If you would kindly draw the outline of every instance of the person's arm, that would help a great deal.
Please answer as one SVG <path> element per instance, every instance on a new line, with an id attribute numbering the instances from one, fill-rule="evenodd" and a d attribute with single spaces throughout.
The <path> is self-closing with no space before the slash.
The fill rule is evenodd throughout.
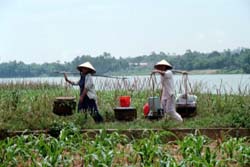
<path id="1" fill-rule="evenodd" d="M 156 70 L 153 70 L 151 74 L 159 73 L 160 75 L 164 75 L 165 73 L 165 71 L 163 71 L 155 69 Z"/>
<path id="2" fill-rule="evenodd" d="M 72 81 L 69 80 L 65 72 L 64 75 L 65 81 L 72 85 L 76 85 L 76 83 Z"/>
<path id="3" fill-rule="evenodd" d="M 162 95 L 163 89 L 161 89 L 160 96 L 160 102 L 162 99 Z"/>
<path id="4" fill-rule="evenodd" d="M 93 86 L 93 82 L 92 78 L 90 74 L 88 74 L 87 76 L 86 74 L 85 81 L 85 85 L 82 93 L 81 94 L 80 98 L 80 102 L 82 102 L 84 98 L 87 94 L 87 93 L 91 88 Z"/>
<path id="5" fill-rule="evenodd" d="M 174 70 L 172 70 L 172 72 L 177 73 L 185 74 L 185 75 L 189 73 L 186 71 Z"/>
<path id="6" fill-rule="evenodd" d="M 87 74 L 89 75 L 86 75 L 85 83 L 85 87 L 87 90 L 88 91 L 94 88 L 94 85 L 93 80 L 91 74 Z"/>
<path id="7" fill-rule="evenodd" d="M 158 73 L 163 76 L 165 75 L 166 71 L 163 71 L 155 69 L 155 70 L 152 71 L 151 75 L 157 73 Z M 160 94 L 160 99 L 161 101 L 163 89 L 161 89 Z"/>
<path id="8" fill-rule="evenodd" d="M 84 86 L 83 92 L 81 94 L 79 101 L 82 102 L 87 93 L 87 90 Z"/>

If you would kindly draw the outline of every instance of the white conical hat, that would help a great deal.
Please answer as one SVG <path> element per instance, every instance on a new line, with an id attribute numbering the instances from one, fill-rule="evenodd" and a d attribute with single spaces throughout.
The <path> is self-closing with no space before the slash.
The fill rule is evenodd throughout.
<path id="1" fill-rule="evenodd" d="M 164 59 L 160 61 L 154 65 L 155 68 L 160 65 L 168 66 L 171 70 L 172 69 L 172 65 L 165 60 Z"/>
<path id="2" fill-rule="evenodd" d="M 77 66 L 77 69 L 80 71 L 81 68 L 87 68 L 91 70 L 91 73 L 96 73 L 96 71 L 94 67 L 92 66 L 90 62 L 86 62 Z"/>

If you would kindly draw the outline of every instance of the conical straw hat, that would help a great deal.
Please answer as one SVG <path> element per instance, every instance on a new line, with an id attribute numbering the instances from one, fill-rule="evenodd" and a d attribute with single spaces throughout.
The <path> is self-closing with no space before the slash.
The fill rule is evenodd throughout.
<path id="1" fill-rule="evenodd" d="M 94 67 L 92 66 L 90 62 L 86 62 L 77 66 L 77 69 L 80 71 L 81 68 L 86 68 L 91 70 L 91 73 L 96 73 L 96 71 Z"/>
<path id="2" fill-rule="evenodd" d="M 161 65 L 169 67 L 171 69 L 172 69 L 172 65 L 165 60 L 164 59 L 160 61 L 153 66 L 156 68 L 158 68 L 156 67 Z"/>

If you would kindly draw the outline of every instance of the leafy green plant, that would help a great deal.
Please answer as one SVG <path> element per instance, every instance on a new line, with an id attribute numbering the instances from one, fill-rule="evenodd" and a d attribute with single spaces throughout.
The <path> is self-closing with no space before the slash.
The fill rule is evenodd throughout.
<path id="1" fill-rule="evenodd" d="M 231 125 L 234 127 L 241 127 L 250 128 L 250 112 L 249 114 L 250 109 L 250 105 L 246 103 L 244 104 L 239 104 L 239 107 L 233 110 L 233 111 L 230 116 Z"/>
<path id="2" fill-rule="evenodd" d="M 250 149 L 249 144 L 246 144 L 246 138 L 229 138 L 229 139 L 221 144 L 220 148 L 223 156 L 226 161 L 233 162 L 238 162 L 243 166 L 249 165 L 250 163 Z"/>
<path id="3" fill-rule="evenodd" d="M 143 135 L 141 136 L 145 138 L 143 138 L 139 140 L 135 140 L 134 144 L 133 142 L 133 147 L 140 159 L 141 164 L 144 164 L 145 166 L 149 166 L 152 164 L 164 164 L 165 162 L 163 161 L 168 160 L 169 160 L 166 155 L 163 151 L 162 146 L 163 143 L 162 138 L 164 136 L 173 136 L 173 134 L 169 132 L 162 132 L 162 133 L 150 131 L 148 135 L 148 131 L 145 131 Z M 161 156 L 162 158 L 164 155 L 164 159 L 161 160 Z"/>
<path id="4" fill-rule="evenodd" d="M 197 134 L 193 135 L 189 135 L 175 142 L 169 142 L 165 141 L 166 137 L 174 135 L 168 131 L 160 132 L 146 131 L 138 138 L 130 138 L 117 132 L 110 133 L 103 129 L 94 136 L 89 133 L 82 134 L 77 126 L 66 123 L 60 132 L 60 136 L 55 138 L 45 134 L 35 135 L 30 134 L 17 136 L 0 140 L 0 166 L 25 166 L 29 167 L 34 166 L 105 166 L 167 166 L 171 167 L 184 166 L 206 166 L 210 167 L 231 166 L 249 166 L 249 141 L 245 138 L 229 138 L 218 147 L 212 148 L 209 140 L 205 137 Z M 170 151 L 174 144 L 178 144 L 173 148 L 178 148 L 177 151 Z"/>
<path id="5" fill-rule="evenodd" d="M 212 150 L 208 145 L 210 141 L 206 136 L 196 135 L 191 134 L 186 136 L 185 136 L 183 140 L 178 140 L 178 142 L 177 142 L 180 147 L 179 150 L 183 157 L 183 160 L 181 161 L 181 165 L 196 166 L 206 166 L 213 167 L 218 165 L 221 164 L 220 160 L 217 159 L 217 155 L 216 150 Z"/>

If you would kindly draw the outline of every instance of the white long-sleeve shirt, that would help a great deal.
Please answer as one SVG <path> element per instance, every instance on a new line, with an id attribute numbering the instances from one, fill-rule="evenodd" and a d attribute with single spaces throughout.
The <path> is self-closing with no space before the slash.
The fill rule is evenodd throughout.
<path id="1" fill-rule="evenodd" d="M 174 83 L 173 74 L 171 70 L 167 70 L 164 74 L 165 75 L 161 75 L 161 80 L 163 92 L 162 90 L 162 99 L 167 99 L 173 95 L 174 95 L 175 91 L 174 93 Z"/>
<path id="2" fill-rule="evenodd" d="M 93 82 L 93 78 L 92 78 L 91 74 L 87 74 L 85 80 L 85 87 L 87 90 L 87 96 L 91 99 L 95 99 L 96 101 L 97 97 L 94 84 Z"/>
<path id="3" fill-rule="evenodd" d="M 84 84 L 85 89 L 86 87 L 87 92 L 87 96 L 91 99 L 97 100 L 97 95 L 95 89 L 95 88 L 91 74 L 87 74 L 85 77 Z M 81 76 L 81 79 L 77 82 L 72 82 L 72 85 L 79 85 L 81 90 L 80 89 L 80 94 L 81 94 L 84 88 L 81 88 L 81 83 L 80 83 L 82 78 Z"/>

